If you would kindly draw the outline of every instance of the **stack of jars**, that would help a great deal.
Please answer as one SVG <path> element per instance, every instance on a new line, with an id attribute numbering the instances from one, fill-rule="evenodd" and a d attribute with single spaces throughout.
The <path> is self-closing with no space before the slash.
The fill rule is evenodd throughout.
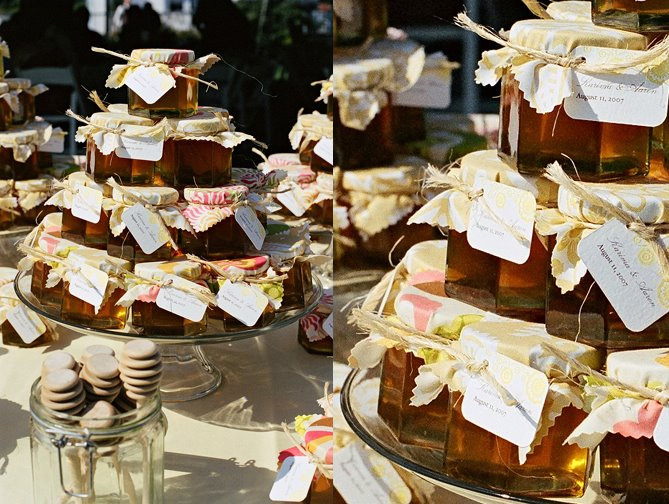
<path id="1" fill-rule="evenodd" d="M 236 331 L 269 323 L 277 311 L 304 308 L 311 296 L 310 262 L 301 259 L 310 252 L 308 230 L 295 238 L 302 245 L 288 261 L 283 254 L 267 250 L 277 234 L 295 236 L 268 223 L 266 215 L 276 206 L 270 199 L 285 174 L 232 168 L 232 148 L 253 137 L 235 130 L 231 116 L 223 109 L 198 106 L 198 77 L 218 59 L 213 55 L 197 59 L 189 50 L 133 50 L 127 65 L 115 65 L 107 85 L 128 85 L 129 104 L 100 105 L 105 109 L 86 118 L 71 114 L 84 124 L 77 130 L 77 141 L 86 143 L 86 172 L 75 172 L 56 184 L 58 190 L 46 203 L 62 211 L 43 222 L 22 245 L 29 259 L 23 266 L 32 269 L 32 293 L 41 304 L 60 311 L 62 319 L 90 328 L 123 329 L 128 323 L 144 334 L 193 335 L 207 331 L 208 319 L 217 320 L 216 330 Z M 145 69 L 158 69 L 158 75 L 147 83 Z M 164 86 L 164 79 L 172 79 L 170 86 Z M 117 80 L 121 66 L 124 76 Z"/>
<path id="2" fill-rule="evenodd" d="M 596 61 L 614 68 L 606 78 L 616 82 L 625 80 L 613 62 L 633 61 L 641 55 L 657 69 L 667 58 L 651 45 L 658 32 L 669 32 L 669 8 L 649 2 L 555 2 L 548 11 L 551 19 L 518 21 L 507 34 L 512 47 L 485 54 L 476 73 L 479 83 L 492 84 L 502 79 L 498 150 L 480 151 L 465 156 L 449 172 L 428 172 L 428 180 L 443 190 L 411 217 L 409 224 L 429 224 L 448 232 L 445 281 L 421 280 L 400 285 L 383 310 L 411 328 L 436 339 L 494 370 L 506 358 L 544 374 L 549 387 L 534 437 L 521 441 L 463 413 L 462 395 L 483 370 L 473 362 L 450 367 L 448 353 L 394 349 L 384 353 L 378 412 L 400 442 L 443 451 L 443 473 L 465 482 L 504 493 L 542 497 L 581 496 L 587 487 L 596 448 L 600 446 L 600 481 L 604 494 L 621 496 L 625 502 L 663 502 L 669 492 L 667 478 L 654 469 L 669 462 L 661 417 L 669 389 L 667 296 L 668 274 L 666 267 L 669 187 L 666 183 L 669 165 L 652 151 L 658 140 L 657 128 L 666 128 L 666 103 L 657 103 L 658 113 L 641 119 L 617 115 L 587 116 L 574 100 L 585 100 L 575 82 L 588 92 L 587 102 L 630 100 L 641 109 L 645 93 L 654 94 L 662 86 L 637 69 L 635 92 L 607 95 L 593 80 L 586 64 Z M 353 362 L 375 365 L 371 353 L 361 354 L 368 342 L 353 350 Z M 605 374 L 617 383 L 586 378 L 588 368 Z M 494 375 L 507 388 L 518 374 Z M 559 85 L 575 86 L 573 96 L 558 92 Z M 588 51 L 590 56 L 579 63 L 572 60 Z M 468 19 L 460 16 L 461 23 L 471 27 Z M 553 356 L 547 347 L 561 351 Z"/>

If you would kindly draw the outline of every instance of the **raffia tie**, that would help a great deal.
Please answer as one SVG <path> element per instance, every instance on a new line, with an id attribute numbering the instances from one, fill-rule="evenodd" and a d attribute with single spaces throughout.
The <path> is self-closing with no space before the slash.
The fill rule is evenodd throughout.
<path id="1" fill-rule="evenodd" d="M 209 306 L 216 306 L 216 300 L 214 296 L 210 291 L 206 292 L 204 287 L 200 290 L 186 285 L 174 284 L 172 279 L 162 280 L 156 280 L 149 278 L 142 277 L 130 272 L 125 273 L 125 275 L 130 281 L 136 284 L 147 284 L 156 286 L 160 288 L 169 287 L 182 291 L 195 297 L 201 302 Z"/>
<path id="2" fill-rule="evenodd" d="M 236 282 L 257 283 L 257 284 L 278 282 L 287 279 L 287 275 L 284 274 L 271 277 L 265 276 L 248 277 L 241 274 L 232 274 L 226 271 L 221 267 L 213 262 L 207 261 L 193 254 L 186 254 L 187 259 L 203 265 L 209 269 L 219 277 L 227 279 L 234 283 Z"/>
<path id="3" fill-rule="evenodd" d="M 94 90 L 89 93 L 88 98 L 90 100 L 97 105 L 99 109 L 103 112 L 109 112 L 109 110 L 100 97 L 96 90 Z"/>
<path id="4" fill-rule="evenodd" d="M 519 232 L 513 227 L 508 224 L 494 212 L 486 200 L 482 198 L 484 191 L 483 189 L 475 189 L 457 178 L 441 171 L 433 165 L 428 165 L 423 185 L 423 190 L 433 188 L 441 188 L 455 190 L 464 194 L 469 200 L 473 202 L 477 201 L 486 211 L 489 217 L 519 242 L 524 244 L 529 245 L 528 240 Z"/>
<path id="5" fill-rule="evenodd" d="M 366 333 L 379 333 L 384 337 L 398 343 L 397 347 L 409 351 L 417 351 L 427 348 L 443 352 L 452 359 L 460 362 L 470 374 L 479 376 L 494 388 L 507 406 L 515 406 L 519 403 L 510 393 L 490 372 L 488 368 L 489 364 L 487 361 L 480 362 L 472 359 L 468 356 L 452 347 L 452 340 L 448 340 L 443 336 L 420 331 L 399 321 L 395 321 L 362 309 L 357 308 L 352 310 L 348 318 L 349 325 L 355 325 Z"/>
<path id="6" fill-rule="evenodd" d="M 130 200 L 133 204 L 128 204 L 116 201 L 115 204 L 129 208 L 139 203 L 150 212 L 158 216 L 160 224 L 162 225 L 168 236 L 171 247 L 176 251 L 180 250 L 178 246 L 172 237 L 168 225 L 159 211 L 162 208 L 177 208 L 176 204 L 154 205 L 151 204 L 142 198 L 137 196 L 128 190 L 123 186 L 110 177 L 107 181 L 108 185 L 122 193 L 124 198 Z"/>
<path id="7" fill-rule="evenodd" d="M 12 197 L 0 197 L 0 211 L 4 212 L 9 213 L 16 216 L 20 216 L 21 214 L 16 208 L 16 206 L 12 204 L 15 203 L 15 199 Z"/>
<path id="8" fill-rule="evenodd" d="M 333 479 L 333 466 L 330 464 L 326 464 L 320 459 L 306 449 L 303 445 L 301 440 L 300 440 L 290 432 L 286 423 L 282 421 L 281 425 L 284 432 L 289 438 L 296 448 L 312 463 L 316 466 L 321 475 L 328 479 Z"/>
<path id="9" fill-rule="evenodd" d="M 582 57 L 575 58 L 570 56 L 559 56 L 513 43 L 491 29 L 474 22 L 468 17 L 466 13 L 462 12 L 455 17 L 455 24 L 478 35 L 482 38 L 496 43 L 501 46 L 512 49 L 520 54 L 539 60 L 566 68 L 576 68 L 580 71 L 587 73 L 614 73 L 625 69 L 643 66 L 649 64 L 669 52 L 669 36 L 637 56 L 628 58 L 624 62 L 616 63 L 590 64 Z"/>
<path id="10" fill-rule="evenodd" d="M 669 390 L 658 391 L 650 388 L 637 386 L 622 382 L 593 369 L 573 358 L 564 352 L 550 345 L 543 343 L 542 347 L 547 354 L 552 354 L 563 361 L 567 362 L 576 375 L 587 376 L 592 377 L 607 384 L 618 389 L 624 393 L 631 396 L 636 395 L 644 399 L 655 401 L 665 406 L 669 405 Z"/>
<path id="11" fill-rule="evenodd" d="M 622 222 L 626 227 L 648 243 L 659 260 L 663 277 L 669 277 L 669 251 L 665 248 L 660 236 L 669 231 L 669 222 L 657 225 L 647 225 L 635 215 L 611 203 L 586 187 L 581 183 L 574 180 L 566 174 L 558 162 L 554 162 L 547 167 L 544 173 L 546 178 L 563 187 L 582 200 L 607 212 L 614 218 Z"/>
<path id="12" fill-rule="evenodd" d="M 121 127 L 117 128 L 110 128 L 103 126 L 97 125 L 91 122 L 86 118 L 73 112 L 73 111 L 69 109 L 64 113 L 68 116 L 93 128 L 109 133 L 120 136 L 133 137 L 140 137 L 152 134 L 165 129 L 168 123 L 166 118 L 164 118 L 159 122 L 153 126 L 146 126 L 140 131 L 133 133 L 126 132 L 124 128 Z"/>
<path id="13" fill-rule="evenodd" d="M 551 17 L 543 6 L 539 2 L 538 0 L 522 0 L 526 6 L 533 14 L 539 18 L 544 19 L 551 19 Z"/>
<path id="14" fill-rule="evenodd" d="M 131 57 L 127 55 L 102 48 L 95 47 L 91 47 L 92 52 L 111 55 L 125 60 L 132 66 L 147 66 L 145 67 L 158 66 L 163 67 L 169 70 L 173 77 L 181 77 L 196 81 L 214 89 L 218 90 L 218 84 L 212 81 L 206 81 L 193 76 L 173 71 L 168 64 L 159 62 L 149 61 L 145 61 Z"/>

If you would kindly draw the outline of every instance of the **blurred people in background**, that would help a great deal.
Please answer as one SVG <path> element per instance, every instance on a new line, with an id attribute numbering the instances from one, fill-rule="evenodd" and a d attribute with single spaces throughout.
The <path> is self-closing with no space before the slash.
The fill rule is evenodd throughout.
<path id="1" fill-rule="evenodd" d="M 119 34 L 125 22 L 125 16 L 128 9 L 132 5 L 132 0 L 124 0 L 115 10 L 111 20 L 110 31 L 110 36 L 115 36 Z"/>
<path id="2" fill-rule="evenodd" d="M 255 37 L 256 31 L 244 14 L 231 0 L 199 0 L 193 18 L 193 25 L 199 32 L 201 37 L 202 52 L 214 52 L 220 54 L 226 59 L 232 57 L 253 53 L 255 49 Z"/>

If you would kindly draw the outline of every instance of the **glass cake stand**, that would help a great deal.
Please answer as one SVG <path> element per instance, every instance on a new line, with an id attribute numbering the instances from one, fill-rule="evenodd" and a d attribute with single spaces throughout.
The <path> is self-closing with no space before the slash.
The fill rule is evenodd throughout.
<path id="1" fill-rule="evenodd" d="M 505 494 L 491 489 L 473 485 L 444 475 L 440 470 L 443 462 L 443 454 L 435 450 L 404 444 L 396 440 L 391 431 L 383 422 L 377 414 L 377 407 L 380 379 L 380 366 L 369 370 L 353 370 L 348 376 L 341 390 L 341 406 L 344 417 L 355 434 L 372 449 L 395 464 L 432 483 L 453 493 L 484 504 L 516 502 L 538 504 L 568 503 L 573 504 L 604 504 L 614 502 L 601 495 L 598 479 L 599 471 L 598 460 L 594 463 L 593 477 L 584 496 L 580 498 L 548 499 Z"/>
<path id="2" fill-rule="evenodd" d="M 20 272 L 15 279 L 15 290 L 20 300 L 31 310 L 63 327 L 80 334 L 105 337 L 120 340 L 146 338 L 160 344 L 163 361 L 163 376 L 161 382 L 161 394 L 163 402 L 182 402 L 201 398 L 211 393 L 222 384 L 223 374 L 206 356 L 202 345 L 232 342 L 267 334 L 292 324 L 308 314 L 317 306 L 322 294 L 322 285 L 317 276 L 313 275 L 312 292 L 304 308 L 277 313 L 271 323 L 262 327 L 225 332 L 222 321 L 209 319 L 207 331 L 192 336 L 176 335 L 159 335 L 145 334 L 141 328 L 137 328 L 128 323 L 124 329 L 100 329 L 62 320 L 58 308 L 42 305 L 31 292 L 32 272 Z"/>

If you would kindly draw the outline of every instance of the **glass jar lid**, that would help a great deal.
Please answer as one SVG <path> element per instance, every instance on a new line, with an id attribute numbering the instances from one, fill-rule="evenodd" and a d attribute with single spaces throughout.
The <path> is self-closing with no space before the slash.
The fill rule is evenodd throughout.
<path id="1" fill-rule="evenodd" d="M 202 268 L 200 263 L 188 260 L 173 260 L 169 261 L 164 261 L 140 263 L 135 265 L 135 274 L 142 277 L 158 281 L 162 280 L 167 275 L 174 275 L 189 280 L 198 280 L 202 275 Z"/>
<path id="2" fill-rule="evenodd" d="M 11 147 L 19 145 L 34 144 L 38 143 L 39 137 L 38 132 L 33 129 L 15 129 L 2 132 L 0 132 L 0 144 L 4 147 Z"/>
<path id="3" fill-rule="evenodd" d="M 8 78 L 3 80 L 8 86 L 10 90 L 25 90 L 31 88 L 31 80 L 24 78 Z"/>
<path id="4" fill-rule="evenodd" d="M 630 385 L 658 390 L 669 390 L 669 348 L 651 349 L 614 352 L 607 357 L 606 375 Z"/>
<path id="5" fill-rule="evenodd" d="M 267 271 L 270 266 L 270 261 L 268 256 L 264 255 L 255 255 L 251 256 L 246 256 L 234 259 L 220 260 L 211 262 L 227 273 L 234 275 L 239 275 L 245 277 L 250 277 L 257 276 Z"/>
<path id="6" fill-rule="evenodd" d="M 5 82 L 0 82 L 0 95 L 7 93 L 10 89 L 8 84 Z"/>
<path id="7" fill-rule="evenodd" d="M 99 269 L 108 273 L 119 269 L 131 271 L 131 263 L 128 261 L 117 257 L 111 256 L 104 250 L 93 249 L 88 247 L 81 247 L 80 249 L 74 250 L 68 255 L 68 259 L 80 262 L 92 267 Z"/>
<path id="8" fill-rule="evenodd" d="M 195 58 L 194 51 L 182 49 L 134 49 L 130 55 L 131 58 L 145 62 L 149 62 L 164 63 L 170 65 L 184 65 L 193 62 Z"/>
<path id="9" fill-rule="evenodd" d="M 241 185 L 231 185 L 214 188 L 184 188 L 184 199 L 190 203 L 209 205 L 227 205 L 244 200 L 249 195 L 249 187 Z"/>
<path id="10" fill-rule="evenodd" d="M 179 134 L 190 135 L 204 135 L 215 134 L 227 131 L 235 131 L 231 121 L 229 113 L 226 109 L 211 107 L 199 107 L 198 111 L 195 115 L 185 118 L 167 120 L 169 126 L 173 133 L 171 136 L 178 136 Z"/>
<path id="11" fill-rule="evenodd" d="M 118 128 L 123 125 L 153 126 L 153 122 L 151 119 L 118 112 L 98 112 L 91 115 L 88 121 L 95 126 L 113 129 Z"/>
<path id="12" fill-rule="evenodd" d="M 138 187 L 124 186 L 121 188 L 114 187 L 112 193 L 112 199 L 120 203 L 128 205 L 132 205 L 136 203 L 135 198 L 139 199 L 143 202 L 150 205 L 168 205 L 177 203 L 179 199 L 179 194 L 176 189 L 168 187 Z"/>
<path id="13" fill-rule="evenodd" d="M 19 181 L 14 181 L 14 186 L 17 191 L 36 192 L 44 192 L 49 191 L 52 187 L 54 179 L 50 178 L 38 178 L 40 179 L 35 179 Z"/>

